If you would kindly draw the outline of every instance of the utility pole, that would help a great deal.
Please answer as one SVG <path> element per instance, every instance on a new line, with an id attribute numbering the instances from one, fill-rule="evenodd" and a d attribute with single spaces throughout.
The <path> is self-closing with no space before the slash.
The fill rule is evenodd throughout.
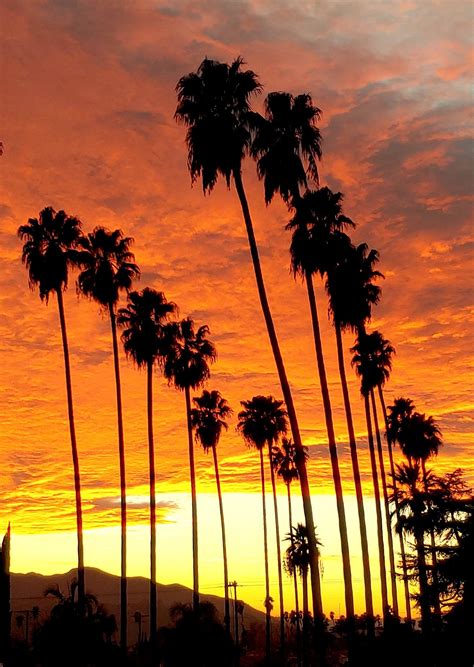
<path id="1" fill-rule="evenodd" d="M 238 650 L 239 644 L 239 634 L 238 621 L 237 598 L 237 593 L 236 591 L 238 584 L 235 580 L 233 582 L 229 582 L 228 586 L 234 589 L 234 614 L 235 636 L 235 643 Z"/>

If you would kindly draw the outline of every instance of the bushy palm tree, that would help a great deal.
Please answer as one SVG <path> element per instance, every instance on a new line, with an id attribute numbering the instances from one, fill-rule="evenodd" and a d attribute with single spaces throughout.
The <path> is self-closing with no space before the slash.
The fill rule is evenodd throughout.
<path id="1" fill-rule="evenodd" d="M 188 165 L 193 183 L 201 175 L 204 192 L 211 192 L 220 174 L 229 186 L 233 180 L 239 199 L 245 223 L 260 301 L 289 419 L 294 442 L 298 450 L 302 449 L 302 442 L 292 395 L 269 306 L 251 217 L 242 179 L 242 161 L 249 152 L 258 117 L 251 109 L 250 100 L 262 90 L 255 72 L 242 69 L 243 60 L 238 58 L 230 65 L 205 58 L 197 71 L 182 77 L 177 84 L 178 103 L 175 118 L 187 126 Z M 299 476 L 302 494 L 306 525 L 310 526 L 311 579 L 315 613 L 322 618 L 322 606 L 317 547 L 313 537 L 314 520 L 307 474 L 303 458 L 299 463 Z"/>
<path id="2" fill-rule="evenodd" d="M 193 398 L 193 402 L 196 407 L 191 410 L 191 421 L 195 434 L 196 441 L 200 442 L 206 452 L 212 451 L 219 504 L 221 524 L 223 554 L 224 574 L 225 609 L 224 620 L 227 631 L 230 635 L 230 614 L 228 564 L 227 556 L 225 522 L 217 454 L 217 446 L 219 442 L 222 430 L 227 430 L 228 426 L 227 422 L 233 411 L 227 402 L 217 390 L 204 390 L 201 396 Z"/>
<path id="3" fill-rule="evenodd" d="M 265 478 L 263 458 L 263 449 L 267 444 L 269 454 L 274 505 L 280 602 L 280 643 L 282 648 L 284 644 L 284 611 L 282 581 L 279 524 L 274 473 L 271 456 L 272 447 L 276 444 L 281 436 L 287 432 L 287 413 L 283 407 L 283 401 L 279 401 L 270 396 L 257 395 L 250 400 L 241 402 L 243 409 L 238 415 L 238 429 L 249 446 L 254 447 L 259 451 L 262 494 L 265 572 L 266 600 L 270 599 L 269 580 L 268 549 L 265 492 Z M 270 607 L 266 605 L 266 647 L 267 659 L 270 653 Z"/>
<path id="4" fill-rule="evenodd" d="M 133 241 L 130 237 L 124 237 L 120 229 L 111 232 L 103 227 L 96 227 L 87 237 L 83 237 L 81 244 L 84 249 L 84 267 L 78 278 L 78 289 L 85 295 L 93 299 L 108 311 L 111 327 L 116 390 L 117 421 L 120 478 L 121 514 L 121 607 L 120 642 L 123 649 L 127 648 L 127 523 L 125 455 L 121 385 L 116 320 L 116 310 L 122 290 L 128 292 L 132 286 L 133 280 L 139 276 L 140 272 L 130 248 Z"/>
<path id="5" fill-rule="evenodd" d="M 294 274 L 302 277 L 306 283 L 311 315 L 318 371 L 322 396 L 331 464 L 336 496 L 343 567 L 346 613 L 349 618 L 354 617 L 354 605 L 348 536 L 347 527 L 332 411 L 325 365 L 313 280 L 315 274 L 325 275 L 330 265 L 330 259 L 336 249 L 347 238 L 342 231 L 347 227 L 353 226 L 353 222 L 342 213 L 342 193 L 333 193 L 328 187 L 315 191 L 307 191 L 302 198 L 295 200 L 295 213 L 287 228 L 294 230 L 290 247 L 291 267 Z"/>
<path id="6" fill-rule="evenodd" d="M 117 324 L 124 328 L 121 336 L 126 355 L 131 358 L 138 368 L 147 368 L 147 414 L 150 502 L 150 638 L 154 642 L 156 638 L 157 618 L 156 554 L 156 494 L 155 453 L 153 427 L 153 370 L 156 364 L 166 356 L 173 341 L 174 329 L 168 318 L 177 311 L 176 304 L 168 301 L 163 293 L 147 287 L 140 292 L 134 291 L 128 294 L 127 307 L 119 310 L 117 316 Z"/>
<path id="7" fill-rule="evenodd" d="M 46 207 L 40 213 L 38 218 L 30 218 L 27 224 L 20 226 L 18 230 L 19 237 L 23 242 L 22 261 L 27 267 L 30 287 L 38 287 L 41 300 L 47 303 L 52 292 L 57 298 L 63 346 L 70 436 L 73 464 L 75 493 L 78 565 L 78 594 L 80 603 L 83 604 L 85 597 L 85 587 L 81 485 L 77 444 L 74 418 L 72 386 L 67 333 L 63 297 L 63 292 L 67 287 L 69 269 L 82 265 L 79 242 L 82 236 L 80 219 L 68 215 L 62 210 L 57 212 L 51 207 Z"/>
<path id="8" fill-rule="evenodd" d="M 355 247 L 345 235 L 339 235 L 337 242 L 332 245 L 332 251 L 329 256 L 326 276 L 326 288 L 329 299 L 329 310 L 335 330 L 339 372 L 341 382 L 349 441 L 353 474 L 356 492 L 360 532 L 363 567 L 366 610 L 368 618 L 372 619 L 374 615 L 369 554 L 364 504 L 353 418 L 344 360 L 343 331 L 357 331 L 361 323 L 370 320 L 373 306 L 379 302 L 381 289 L 372 282 L 383 275 L 373 268 L 379 259 L 377 251 L 368 249 L 366 243 Z"/>
<path id="9" fill-rule="evenodd" d="M 197 501 L 191 411 L 191 403 L 190 390 L 200 388 L 210 376 L 209 364 L 214 362 L 217 356 L 215 346 L 208 338 L 209 330 L 208 326 L 200 326 L 196 331 L 194 321 L 188 317 L 177 323 L 173 344 L 165 358 L 163 368 L 164 375 L 178 390 L 184 390 L 185 395 L 191 487 L 192 515 L 193 572 L 193 608 L 196 613 L 199 607 L 199 577 Z"/>

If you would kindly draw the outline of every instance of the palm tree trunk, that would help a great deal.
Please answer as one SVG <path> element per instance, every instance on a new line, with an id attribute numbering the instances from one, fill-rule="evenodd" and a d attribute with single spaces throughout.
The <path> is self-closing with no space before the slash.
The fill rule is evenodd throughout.
<path id="1" fill-rule="evenodd" d="M 272 464 L 271 449 L 271 445 L 269 441 L 268 446 L 269 461 L 271 474 L 271 480 L 273 497 L 275 524 L 275 531 L 277 554 L 277 566 L 279 590 L 280 616 L 280 651 L 284 653 L 285 639 L 284 604 L 283 591 L 282 563 L 280 538 L 279 521 L 277 498 L 274 468 Z"/>
<path id="2" fill-rule="evenodd" d="M 70 436 L 73 464 L 75 492 L 77 537 L 78 569 L 78 597 L 80 605 L 84 605 L 85 599 L 85 581 L 84 558 L 83 535 L 83 527 L 81 486 L 79 464 L 74 417 L 72 387 L 68 343 L 63 299 L 63 295 L 61 289 L 56 289 L 57 296 L 64 357 L 69 424 Z"/>
<path id="3" fill-rule="evenodd" d="M 248 204 L 244 190 L 240 168 L 235 168 L 233 173 L 236 190 L 240 201 L 247 232 L 260 301 L 276 365 L 281 387 L 287 410 L 295 447 L 299 455 L 297 463 L 305 517 L 305 521 L 308 531 L 308 537 L 311 577 L 313 605 L 315 616 L 322 620 L 323 614 L 319 565 L 319 555 L 316 542 L 315 530 L 312 505 L 306 467 L 303 454 L 303 447 L 293 400 L 269 306 L 262 274 L 257 246 Z"/>
<path id="4" fill-rule="evenodd" d="M 432 527 L 430 530 L 431 554 L 432 578 L 432 599 L 434 610 L 438 624 L 441 622 L 441 609 L 439 595 L 438 566 L 436 552 L 436 544 L 434 531 Z M 431 503 L 428 496 L 429 492 L 427 478 L 426 463 L 424 459 L 422 461 L 422 466 L 424 489 L 427 496 L 427 504 L 429 509 L 431 509 Z"/>
<path id="5" fill-rule="evenodd" d="M 349 620 L 354 618 L 354 605 L 348 536 L 341 479 L 339 467 L 332 413 L 325 367 L 317 310 L 317 306 L 311 273 L 306 271 L 305 276 L 311 315 L 320 384 L 323 402 L 332 471 L 336 495 L 343 569 L 346 615 Z"/>
<path id="6" fill-rule="evenodd" d="M 270 595 L 269 574 L 268 551 L 267 523 L 266 510 L 265 485 L 265 480 L 263 454 L 263 448 L 259 449 L 262 499 L 263 526 L 264 542 L 264 554 L 265 576 L 265 589 L 266 601 L 265 605 L 266 611 L 265 637 L 266 657 L 267 661 L 269 660 L 271 647 L 271 621 L 269 605 L 268 603 Z"/>
<path id="7" fill-rule="evenodd" d="M 197 614 L 199 610 L 199 570 L 198 547 L 198 528 L 197 505 L 196 483 L 194 457 L 193 434 L 191 420 L 191 407 L 190 388 L 186 385 L 185 392 L 187 417 L 188 443 L 189 458 L 191 485 L 192 517 L 192 537 L 193 559 L 193 611 Z"/>
<path id="8" fill-rule="evenodd" d="M 120 594 L 120 644 L 123 650 L 127 650 L 127 533 L 127 515 L 126 492 L 125 453 L 124 442 L 123 419 L 120 370 L 116 323 L 116 319 L 113 304 L 109 303 L 109 311 L 111 324 L 113 347 L 116 390 L 117 416 L 118 439 L 119 449 L 120 486 L 121 506 L 121 571 Z"/>
<path id="9" fill-rule="evenodd" d="M 341 328 L 338 323 L 335 323 L 335 328 L 339 371 L 344 401 L 345 412 L 348 431 L 352 467 L 356 493 L 360 532 L 363 568 L 366 614 L 371 620 L 374 616 L 368 541 L 362 488 L 353 420 L 344 361 L 344 354 Z"/>
<path id="10" fill-rule="evenodd" d="M 380 385 L 378 385 L 378 391 L 383 413 L 386 431 L 390 465 L 390 470 L 394 494 L 394 500 L 397 523 L 400 523 L 400 516 L 398 498 L 396 494 L 397 488 L 396 483 L 394 462 L 393 453 L 393 446 L 388 436 L 388 420 L 386 407 L 382 389 Z M 408 621 L 411 621 L 411 610 L 409 586 L 404 539 L 402 532 L 399 532 L 400 555 L 401 555 L 404 590 L 405 600 L 406 616 Z"/>
<path id="11" fill-rule="evenodd" d="M 309 617 L 308 592 L 308 577 L 307 568 L 304 564 L 302 567 L 302 578 L 303 600 L 303 663 L 304 667 L 307 667 L 309 663 L 309 658 L 308 654 L 309 650 L 308 643 Z"/>
<path id="12" fill-rule="evenodd" d="M 394 553 L 393 538 L 387 488 L 385 470 L 379 426 L 374 392 L 373 387 L 370 392 L 371 396 L 372 409 L 374 421 L 374 426 L 376 437 L 379 462 L 384 502 L 386 523 L 389 554 L 392 601 L 392 608 L 394 613 L 397 618 L 399 614 L 398 607 L 398 600 L 396 580 L 395 558 Z"/>
<path id="13" fill-rule="evenodd" d="M 224 622 L 227 633 L 230 637 L 230 612 L 229 589 L 228 564 L 226 542 L 226 538 L 224 514 L 223 504 L 220 480 L 216 446 L 212 447 L 214 465 L 220 512 L 223 554 L 224 574 L 224 590 L 225 596 L 224 601 L 225 605 L 224 612 Z"/>
<path id="14" fill-rule="evenodd" d="M 148 424 L 149 467 L 150 505 L 150 639 L 152 644 L 156 641 L 157 619 L 157 596 L 156 573 L 156 502 L 155 479 L 155 462 L 154 447 L 153 424 L 153 364 L 148 361 L 147 368 L 147 402 Z"/>
<path id="15" fill-rule="evenodd" d="M 299 667 L 301 660 L 301 634 L 300 630 L 299 607 L 298 584 L 296 567 L 293 570 L 294 591 L 295 603 L 295 610 L 297 622 L 296 627 L 297 658 L 297 663 Z M 290 539 L 293 552 L 294 550 L 294 538 L 293 533 L 292 510 L 290 484 L 287 482 L 288 509 L 289 517 Z"/>
<path id="16" fill-rule="evenodd" d="M 385 618 L 388 607 L 388 597 L 386 577 L 385 552 L 384 548 L 382 519 L 380 503 L 380 497 L 376 462 L 373 435 L 371 420 L 369 399 L 368 394 L 364 396 L 364 402 L 367 428 L 370 459 L 373 484 L 377 524 L 377 530 L 379 557 L 379 562 L 383 615 Z"/>

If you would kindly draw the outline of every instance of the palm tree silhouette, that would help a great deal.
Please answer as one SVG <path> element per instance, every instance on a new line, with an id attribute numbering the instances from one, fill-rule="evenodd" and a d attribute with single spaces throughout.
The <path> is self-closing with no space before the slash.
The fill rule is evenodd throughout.
<path id="1" fill-rule="evenodd" d="M 302 450 L 302 442 L 292 395 L 267 298 L 253 226 L 242 178 L 242 160 L 249 152 L 258 117 L 250 108 L 250 99 L 262 90 L 255 73 L 250 70 L 242 70 L 243 60 L 239 57 L 230 65 L 207 59 L 203 60 L 197 71 L 182 77 L 177 84 L 178 105 L 174 117 L 187 126 L 188 165 L 193 183 L 201 175 L 204 192 L 211 192 L 221 174 L 229 187 L 233 180 L 243 213 L 257 285 L 258 293 L 287 410 L 294 442 L 298 450 Z M 302 456 L 298 463 L 306 525 L 311 527 L 309 539 L 311 558 L 311 578 L 315 614 L 322 618 L 322 605 L 317 546 L 314 540 L 314 520 L 306 468 Z"/>
<path id="2" fill-rule="evenodd" d="M 82 235 L 80 219 L 68 215 L 62 210 L 57 212 L 51 207 L 46 207 L 40 213 L 38 218 L 30 218 L 26 224 L 19 227 L 18 235 L 23 242 L 22 261 L 27 267 L 30 287 L 38 286 L 40 299 L 47 303 L 52 292 L 56 293 L 61 329 L 65 370 L 69 426 L 74 475 L 76 514 L 78 566 L 78 593 L 80 605 L 85 601 L 85 586 L 82 507 L 80 474 L 73 406 L 72 386 L 67 333 L 63 297 L 63 292 L 67 287 L 69 269 L 81 266 L 81 253 L 78 245 Z"/>
<path id="3" fill-rule="evenodd" d="M 170 316 L 176 312 L 177 308 L 173 302 L 168 302 L 163 293 L 147 287 L 140 292 L 136 291 L 128 293 L 127 307 L 119 309 L 117 316 L 118 325 L 124 328 L 121 337 L 126 355 L 131 358 L 138 368 L 147 368 L 147 414 L 150 498 L 150 638 L 153 643 L 156 639 L 157 615 L 156 554 L 156 491 L 154 437 L 153 432 L 153 368 L 168 352 L 173 341 L 174 327 L 169 322 Z"/>
<path id="4" fill-rule="evenodd" d="M 221 524 L 224 572 L 225 611 L 224 616 L 224 621 L 227 632 L 230 636 L 230 608 L 228 567 L 224 513 L 218 463 L 217 454 L 217 447 L 223 429 L 227 430 L 228 426 L 227 421 L 233 412 L 227 402 L 217 390 L 204 390 L 201 396 L 193 398 L 193 402 L 196 407 L 191 410 L 191 423 L 195 433 L 196 442 L 200 442 L 206 452 L 212 451 L 219 504 Z"/>
<path id="5" fill-rule="evenodd" d="M 364 338 L 364 349 L 367 356 L 366 362 L 366 376 L 365 381 L 369 387 L 376 440 L 384 502 L 389 556 L 392 598 L 392 606 L 394 614 L 398 617 L 398 605 L 395 563 L 391 519 L 386 478 L 381 439 L 374 391 L 375 387 L 383 387 L 390 374 L 392 366 L 392 357 L 395 351 L 389 340 L 383 338 L 381 332 L 375 331 Z"/>
<path id="6" fill-rule="evenodd" d="M 195 325 L 192 319 L 188 317 L 177 323 L 173 344 L 164 360 L 163 369 L 164 375 L 178 390 L 184 390 L 185 395 L 188 436 L 188 446 L 191 484 L 192 516 L 193 572 L 193 609 L 197 614 L 199 607 L 199 577 L 197 504 L 193 438 L 192 430 L 190 389 L 198 389 L 210 376 L 209 364 L 215 361 L 217 355 L 214 345 L 207 337 L 210 329 L 204 325 L 195 330 Z"/>
<path id="7" fill-rule="evenodd" d="M 120 479 L 121 513 L 121 544 L 120 643 L 123 649 L 127 649 L 127 522 L 126 489 L 125 454 L 120 371 L 116 321 L 116 309 L 122 291 L 129 291 L 135 278 L 139 277 L 140 271 L 134 261 L 135 257 L 130 250 L 133 239 L 124 237 L 120 229 L 111 232 L 103 227 L 97 227 L 87 236 L 80 240 L 85 251 L 84 268 L 78 278 L 78 288 L 82 293 L 98 302 L 102 308 L 108 310 L 111 327 L 113 350 L 116 391 L 117 421 Z"/>
<path id="8" fill-rule="evenodd" d="M 339 371 L 343 395 L 345 412 L 349 438 L 351 458 L 357 501 L 363 566 L 366 612 L 369 619 L 374 617 L 369 553 L 363 496 L 352 412 L 344 360 L 343 331 L 356 332 L 361 322 L 370 320 L 372 307 L 379 301 L 381 288 L 373 284 L 373 280 L 383 275 L 373 268 L 378 259 L 378 254 L 374 249 L 369 252 L 366 243 L 354 247 L 347 236 L 340 234 L 333 246 L 329 258 L 326 285 L 329 301 L 329 310 L 335 330 Z"/>
<path id="9" fill-rule="evenodd" d="M 355 224 L 342 213 L 342 193 L 332 193 L 328 187 L 315 191 L 307 191 L 301 199 L 294 198 L 295 213 L 287 228 L 294 230 L 290 247 L 291 267 L 295 276 L 300 275 L 306 284 L 310 308 L 318 371 L 322 396 L 332 471 L 336 496 L 343 567 L 346 613 L 348 618 L 352 619 L 354 615 L 354 605 L 348 536 L 346 519 L 330 397 L 326 373 L 313 279 L 313 275 L 318 273 L 322 276 L 326 274 L 330 266 L 330 259 L 338 245 L 346 238 L 342 230 Z"/>
<path id="10" fill-rule="evenodd" d="M 370 356 L 365 344 L 367 336 L 361 326 L 355 345 L 350 349 L 354 356 L 351 362 L 361 380 L 361 385 L 360 389 L 364 402 L 371 468 L 374 492 L 377 526 L 377 530 L 381 587 L 383 613 L 385 619 L 388 611 L 388 599 L 386 575 L 385 552 L 383 537 L 383 530 L 379 487 L 371 416 L 369 399 L 371 386 L 370 374 L 371 370 L 370 363 Z"/>
<path id="11" fill-rule="evenodd" d="M 307 640 L 310 618 L 308 599 L 308 587 L 307 580 L 309 560 L 308 530 L 305 525 L 298 523 L 296 527 L 291 527 L 290 532 L 285 539 L 291 542 L 285 553 L 284 568 L 291 577 L 297 572 L 300 576 L 302 580 L 303 600 L 303 664 L 307 665 L 308 656 L 307 653 Z M 315 535 L 316 542 L 319 548 L 321 544 Z"/>
<path id="12" fill-rule="evenodd" d="M 294 445 L 290 439 L 283 437 L 281 447 L 275 446 L 272 449 L 272 462 L 278 476 L 282 478 L 287 488 L 289 524 L 289 531 L 290 539 L 293 546 L 291 487 L 291 483 L 298 478 L 298 471 L 295 458 L 299 455 Z M 299 665 L 300 658 L 299 654 L 300 650 L 300 643 L 299 606 L 297 575 L 295 568 L 293 574 L 294 585 L 295 607 L 297 622 L 296 626 L 297 638 L 297 660 Z M 305 459 L 309 458 L 308 448 L 304 446 L 303 453 Z"/>
<path id="13" fill-rule="evenodd" d="M 270 596 L 268 553 L 267 522 L 266 517 L 265 482 L 263 451 L 266 444 L 268 449 L 271 473 L 275 520 L 280 607 L 280 647 L 283 651 L 284 643 L 284 608 L 282 578 L 280 540 L 277 502 L 274 471 L 271 454 L 272 448 L 278 441 L 281 435 L 285 434 L 287 430 L 287 413 L 282 406 L 284 401 L 279 401 L 270 396 L 257 395 L 250 400 L 241 402 L 243 409 L 238 415 L 238 429 L 249 446 L 254 447 L 259 451 L 261 480 L 264 540 L 265 581 L 267 601 Z M 266 654 L 268 659 L 270 655 L 270 608 L 266 606 Z"/>

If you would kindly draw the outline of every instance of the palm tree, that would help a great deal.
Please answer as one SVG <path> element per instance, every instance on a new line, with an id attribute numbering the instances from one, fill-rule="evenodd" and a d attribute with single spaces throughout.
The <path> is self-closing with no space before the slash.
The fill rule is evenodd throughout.
<path id="1" fill-rule="evenodd" d="M 80 219 L 68 215 L 62 210 L 57 212 L 51 207 L 46 207 L 40 213 L 38 219 L 30 218 L 26 224 L 19 227 L 18 235 L 23 242 L 22 261 L 27 266 L 30 287 L 38 286 L 40 299 L 47 303 L 52 292 L 56 294 L 58 306 L 62 338 L 65 370 L 70 438 L 73 461 L 76 513 L 78 568 L 78 595 L 80 604 L 83 605 L 85 600 L 85 586 L 82 507 L 80 474 L 73 406 L 72 386 L 68 344 L 63 297 L 63 292 L 67 287 L 69 269 L 81 265 L 81 254 L 79 250 L 79 241 L 82 235 Z"/>
<path id="2" fill-rule="evenodd" d="M 117 324 L 124 328 L 121 337 L 126 355 L 131 358 L 138 368 L 147 368 L 147 414 L 150 498 L 150 639 L 154 642 L 156 638 L 157 618 L 156 555 L 156 499 L 155 456 L 153 426 L 153 371 L 155 364 L 167 354 L 173 341 L 173 328 L 169 321 L 170 316 L 176 312 L 177 308 L 173 302 L 168 302 L 163 293 L 147 287 L 140 292 L 134 291 L 128 294 L 127 307 L 119 310 L 117 316 Z"/>
<path id="3" fill-rule="evenodd" d="M 380 258 L 376 250 L 368 250 L 366 243 L 354 247 L 348 237 L 340 233 L 332 245 L 327 271 L 326 288 L 329 299 L 329 310 L 335 330 L 339 372 L 343 394 L 345 413 L 349 439 L 352 467 L 357 501 L 363 566 L 366 612 L 369 619 L 374 617 L 368 542 L 362 488 L 352 412 L 344 360 L 343 331 L 357 331 L 360 323 L 370 320 L 373 305 L 377 304 L 380 298 L 381 289 L 372 282 L 383 275 L 373 268 Z"/>
<path id="4" fill-rule="evenodd" d="M 291 527 L 290 532 L 285 539 L 291 542 L 290 546 L 286 549 L 284 565 L 286 571 L 291 577 L 296 571 L 302 579 L 303 601 L 303 642 L 304 664 L 307 665 L 307 643 L 308 627 L 310 618 L 308 600 L 308 591 L 307 578 L 309 561 L 308 536 L 308 532 L 307 528 L 304 524 L 298 523 L 296 527 Z M 319 549 L 320 544 L 321 544 L 315 535 L 315 537 Z"/>
<path id="5" fill-rule="evenodd" d="M 377 526 L 377 530 L 382 601 L 383 613 L 385 618 L 388 611 L 388 598 L 386 577 L 385 550 L 383 538 L 383 530 L 377 469 L 375 454 L 374 441 L 369 399 L 371 386 L 370 379 L 370 366 L 369 355 L 366 349 L 365 342 L 366 334 L 360 331 L 356 343 L 350 350 L 354 354 L 351 364 L 355 367 L 357 375 L 361 378 L 361 392 L 364 402 L 367 430 L 372 477 L 374 492 Z"/>
<path id="6" fill-rule="evenodd" d="M 252 221 L 242 179 L 242 160 L 249 151 L 257 117 L 250 109 L 250 99 L 262 90 L 254 71 L 242 70 L 243 60 L 238 58 L 230 65 L 207 59 L 203 60 L 197 71 L 182 77 L 177 84 L 178 104 L 174 117 L 187 126 L 188 165 L 193 183 L 201 175 L 204 193 L 211 192 L 221 174 L 229 187 L 233 180 L 243 213 L 257 285 L 258 293 L 285 402 L 295 445 L 300 452 L 303 447 L 292 395 L 267 298 Z M 310 492 L 304 458 L 300 457 L 298 462 L 299 474 L 306 524 L 309 528 L 309 542 L 312 591 L 315 614 L 322 618 L 322 604 L 317 547 L 314 536 L 314 523 Z"/>
<path id="7" fill-rule="evenodd" d="M 289 524 L 289 533 L 291 542 L 293 546 L 291 488 L 291 483 L 298 478 L 298 471 L 295 458 L 298 456 L 295 446 L 291 440 L 283 436 L 281 447 L 275 446 L 272 449 L 272 458 L 273 466 L 276 470 L 278 476 L 282 478 L 287 488 Z M 296 629 L 297 633 L 297 643 L 298 661 L 299 663 L 300 636 L 299 613 L 299 606 L 297 576 L 296 568 L 294 569 L 293 576 L 294 583 L 295 609 L 297 621 Z M 309 458 L 308 448 L 304 446 L 303 453 L 305 459 Z"/>
<path id="8" fill-rule="evenodd" d="M 267 444 L 269 455 L 274 505 L 280 601 L 280 645 L 283 650 L 284 642 L 284 612 L 281 561 L 279 526 L 274 473 L 271 456 L 271 449 L 278 441 L 281 435 L 285 434 L 287 430 L 287 414 L 283 407 L 283 401 L 279 401 L 270 396 L 257 395 L 250 400 L 241 402 L 243 409 L 238 415 L 238 423 L 237 427 L 248 445 L 257 449 L 260 455 L 260 462 L 264 539 L 265 581 L 266 589 L 266 600 L 270 598 L 269 581 L 268 548 L 265 491 L 265 479 L 263 457 L 263 449 Z M 266 647 L 267 659 L 270 654 L 270 608 L 266 606 Z"/>
<path id="9" fill-rule="evenodd" d="M 212 342 L 208 340 L 209 328 L 204 325 L 195 330 L 195 325 L 192 319 L 188 317 L 177 324 L 174 341 L 164 361 L 163 368 L 164 375 L 178 390 L 184 390 L 185 395 L 188 437 L 188 446 L 191 484 L 192 516 L 193 572 L 193 609 L 197 614 L 199 607 L 199 573 L 198 550 L 198 524 L 196 486 L 191 411 L 191 404 L 190 389 L 198 389 L 210 376 L 209 364 L 216 359 L 216 350 Z"/>
<path id="10" fill-rule="evenodd" d="M 228 567 L 226 541 L 224 513 L 217 455 L 217 447 L 223 429 L 227 430 L 228 426 L 227 421 L 233 412 L 227 402 L 217 390 L 204 390 L 201 396 L 193 398 L 193 402 L 196 407 L 191 410 L 191 421 L 195 434 L 196 441 L 200 442 L 206 452 L 212 451 L 219 504 L 221 524 L 223 554 L 224 572 L 225 610 L 224 619 L 227 632 L 230 636 L 230 612 Z"/>
<path id="11" fill-rule="evenodd" d="M 103 308 L 108 310 L 111 325 L 116 389 L 117 421 L 120 476 L 121 514 L 121 603 L 120 642 L 123 649 L 127 648 L 127 523 L 125 456 L 120 369 L 116 322 L 116 310 L 122 290 L 129 291 L 135 278 L 139 277 L 140 271 L 134 261 L 135 257 L 130 250 L 133 239 L 124 237 L 120 229 L 111 232 L 102 227 L 97 227 L 88 236 L 83 238 L 81 243 L 85 251 L 84 268 L 78 278 L 78 288 L 85 295 L 95 300 Z"/>
<path id="12" fill-rule="evenodd" d="M 310 308 L 319 378 L 322 396 L 332 471 L 336 495 L 343 566 L 346 612 L 349 619 L 354 617 L 354 607 L 349 547 L 346 519 L 330 397 L 326 372 L 313 280 L 313 275 L 318 272 L 322 277 L 330 268 L 330 258 L 336 252 L 336 248 L 346 238 L 342 231 L 346 226 L 353 226 L 353 222 L 342 214 L 342 193 L 333 193 L 326 187 L 316 191 L 308 191 L 298 200 L 294 199 L 296 211 L 287 228 L 294 230 L 290 249 L 292 270 L 295 276 L 300 275 L 306 284 Z"/>

